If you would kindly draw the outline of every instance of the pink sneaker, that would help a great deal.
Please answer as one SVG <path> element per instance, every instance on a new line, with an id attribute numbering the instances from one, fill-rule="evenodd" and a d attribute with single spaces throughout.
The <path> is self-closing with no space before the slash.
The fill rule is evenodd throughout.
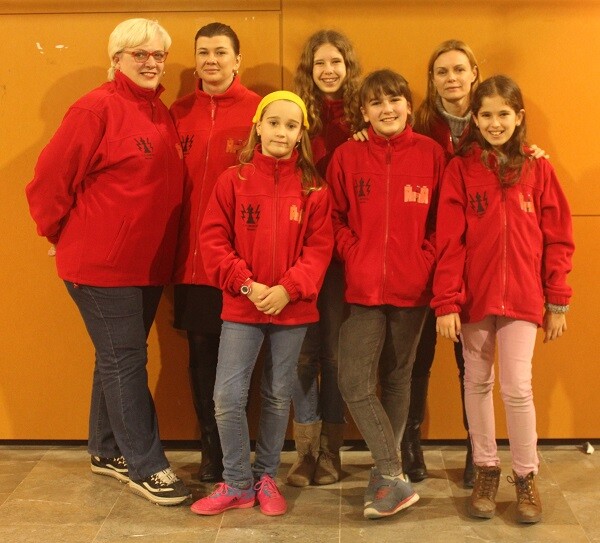
<path id="1" fill-rule="evenodd" d="M 261 513 L 271 516 L 283 515 L 287 510 L 287 505 L 285 499 L 281 494 L 274 480 L 267 474 L 263 474 L 254 487 L 256 494 L 257 501 L 259 502 Z"/>
<path id="2" fill-rule="evenodd" d="M 253 487 L 246 489 L 240 489 L 230 486 L 225 483 L 218 483 L 215 487 L 214 491 L 208 496 L 200 499 L 191 505 L 191 511 L 200 515 L 217 515 L 229 509 L 240 508 L 250 508 L 255 505 L 256 495 Z"/>

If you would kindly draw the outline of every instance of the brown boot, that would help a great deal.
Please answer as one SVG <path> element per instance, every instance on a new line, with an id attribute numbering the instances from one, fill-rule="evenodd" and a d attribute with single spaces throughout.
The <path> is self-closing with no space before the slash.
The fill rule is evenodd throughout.
<path id="1" fill-rule="evenodd" d="M 495 499 L 499 484 L 501 471 L 499 466 L 475 466 L 476 476 L 473 491 L 468 503 L 468 511 L 471 516 L 479 518 L 491 518 L 494 516 L 496 507 Z"/>
<path id="2" fill-rule="evenodd" d="M 316 467 L 316 464 L 319 452 L 319 443 L 322 423 L 320 421 L 313 423 L 303 424 L 293 421 L 293 433 L 298 457 L 296 461 L 289 470 L 287 477 L 287 483 L 293 486 L 301 487 L 308 486 L 312 482 Z"/>
<path id="3" fill-rule="evenodd" d="M 318 485 L 325 485 L 334 483 L 338 481 L 341 475 L 341 466 L 340 449 L 343 444 L 343 433 L 345 424 L 339 424 L 323 422 L 320 438 L 320 450 L 313 479 L 314 483 Z"/>
<path id="4" fill-rule="evenodd" d="M 508 481 L 515 486 L 517 499 L 517 521 L 521 523 L 536 523 L 540 521 L 542 517 L 542 508 L 539 494 L 535 480 L 535 475 L 532 471 L 527 476 L 520 477 L 513 470 L 513 478 L 507 477 Z"/>

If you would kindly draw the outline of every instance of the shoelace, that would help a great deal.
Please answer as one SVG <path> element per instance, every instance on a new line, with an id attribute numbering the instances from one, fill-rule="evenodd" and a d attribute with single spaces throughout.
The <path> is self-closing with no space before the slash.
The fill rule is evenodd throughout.
<path id="1" fill-rule="evenodd" d="M 262 492 L 268 496 L 271 497 L 271 496 L 279 494 L 278 488 L 272 478 L 268 477 L 264 477 L 255 484 L 254 488 L 256 492 Z"/>
<path id="2" fill-rule="evenodd" d="M 114 464 L 119 468 L 127 469 L 127 464 L 125 459 L 124 456 L 122 456 L 118 457 L 113 459 Z"/>
<path id="3" fill-rule="evenodd" d="M 215 484 L 213 492 L 211 493 L 209 497 L 212 498 L 216 498 L 220 496 L 221 495 L 227 495 L 228 491 L 228 488 L 226 483 L 222 482 Z"/>
<path id="4" fill-rule="evenodd" d="M 178 481 L 178 477 L 174 473 L 171 468 L 167 468 L 153 475 L 152 476 L 152 481 L 161 486 L 168 486 Z"/>
<path id="5" fill-rule="evenodd" d="M 532 482 L 531 476 L 521 477 L 517 476 L 515 479 L 508 475 L 507 480 L 508 482 L 513 485 L 517 487 L 518 500 L 520 504 L 525 501 L 529 501 L 533 505 L 535 505 L 535 499 L 531 482 Z"/>
<path id="6" fill-rule="evenodd" d="M 479 472 L 481 473 L 482 483 L 478 490 L 478 497 L 482 497 L 491 498 L 494 491 L 495 482 L 495 478 L 496 472 Z"/>

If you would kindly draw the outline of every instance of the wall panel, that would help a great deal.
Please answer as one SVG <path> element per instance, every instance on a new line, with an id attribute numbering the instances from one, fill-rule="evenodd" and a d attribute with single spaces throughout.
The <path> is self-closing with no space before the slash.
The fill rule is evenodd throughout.
<path id="1" fill-rule="evenodd" d="M 0 439 L 85 439 L 87 431 L 87 414 L 93 352 L 81 320 L 56 275 L 53 260 L 45 256 L 47 243 L 36 236 L 24 197 L 24 187 L 31 177 L 36 158 L 57 127 L 68 106 L 83 93 L 105 81 L 107 65 L 106 48 L 107 36 L 119 21 L 137 14 L 158 19 L 174 37 L 165 80 L 167 105 L 193 88 L 193 35 L 199 26 L 217 19 L 234 26 L 242 41 L 242 81 L 261 94 L 280 87 L 290 88 L 302 44 L 309 34 L 322 27 L 335 27 L 347 33 L 355 43 L 365 72 L 387 66 L 402 72 L 412 85 L 416 106 L 424 96 L 426 63 L 431 50 L 442 40 L 455 36 L 468 42 L 476 52 L 484 76 L 501 71 L 518 80 L 525 94 L 530 139 L 549 152 L 573 207 L 577 248 L 572 283 L 576 292 L 566 337 L 552 345 L 538 344 L 534 362 L 535 392 L 541 438 L 600 437 L 600 421 L 593 414 L 600 410 L 596 381 L 596 343 L 600 337 L 594 324 L 600 302 L 595 274 L 599 264 L 597 233 L 600 229 L 600 159 L 596 149 L 595 120 L 600 114 L 596 93 L 600 70 L 596 57 L 600 40 L 600 1 L 427 1 L 290 0 L 234 1 L 99 1 L 5 0 L 0 6 L 0 27 L 7 57 L 0 70 L 0 237 L 3 241 L 3 263 L 0 267 Z M 197 433 L 188 386 L 185 336 L 171 328 L 172 294 L 168 288 L 149 340 L 149 373 L 164 439 L 194 439 Z M 440 340 L 434 369 L 424 437 L 446 439 L 463 437 L 456 370 L 449 343 Z M 257 393 L 254 386 L 251 407 L 252 429 L 256 427 Z M 359 438 L 356 429 L 351 426 L 349 437 Z M 497 400 L 499 420 L 503 409 Z M 499 437 L 506 433 L 500 424 Z"/>

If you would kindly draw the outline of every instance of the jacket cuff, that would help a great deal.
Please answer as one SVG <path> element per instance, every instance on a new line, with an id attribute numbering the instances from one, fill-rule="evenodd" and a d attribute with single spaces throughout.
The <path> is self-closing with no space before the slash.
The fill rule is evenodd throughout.
<path id="1" fill-rule="evenodd" d="M 243 284 L 249 279 L 253 280 L 252 273 L 246 270 L 238 274 L 233 282 L 232 286 L 232 293 L 236 295 L 241 295 L 240 290 Z"/>
<path id="2" fill-rule="evenodd" d="M 570 303 L 570 296 L 547 296 L 545 302 L 554 305 L 564 306 L 568 306 Z"/>
<path id="3" fill-rule="evenodd" d="M 286 278 L 282 278 L 279 284 L 284 287 L 290 297 L 290 302 L 294 302 L 300 298 L 300 294 L 293 282 Z"/>
<path id="4" fill-rule="evenodd" d="M 459 305 L 454 305 L 448 304 L 450 305 L 446 305 L 438 306 L 435 310 L 435 316 L 437 317 L 447 315 L 453 313 L 460 313 L 461 309 Z"/>

